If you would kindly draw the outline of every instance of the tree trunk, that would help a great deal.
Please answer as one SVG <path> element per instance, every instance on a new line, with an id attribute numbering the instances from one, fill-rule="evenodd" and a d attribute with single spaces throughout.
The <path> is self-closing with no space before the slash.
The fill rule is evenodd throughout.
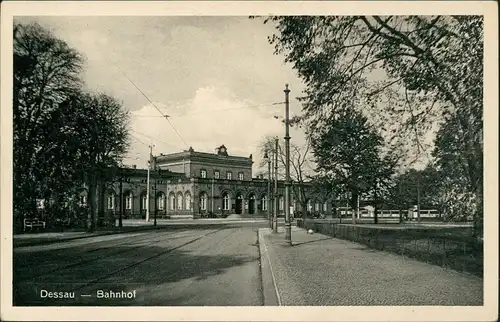
<path id="1" fill-rule="evenodd" d="M 401 190 L 402 190 L 401 186 L 401 182 L 398 182 L 398 199 L 399 217 L 399 223 L 401 224 L 403 223 L 403 219 L 402 200 L 402 195 Z"/>
<path id="2" fill-rule="evenodd" d="M 89 210 L 87 220 L 87 230 L 91 233 L 95 231 L 97 210 L 97 177 L 95 173 L 91 173 L 90 175 L 89 182 L 88 187 L 89 185 L 88 200 Z"/>
<path id="3" fill-rule="evenodd" d="M 97 179 L 98 185 L 98 216 L 97 220 L 99 223 L 99 218 L 103 218 L 103 224 L 107 224 L 109 221 L 106 215 L 105 210 L 105 185 L 104 181 L 100 178 Z"/>
<path id="4" fill-rule="evenodd" d="M 303 222 L 304 228 L 306 227 L 305 224 L 306 226 L 307 210 L 307 202 L 303 202 L 305 201 L 301 202 L 302 214 L 303 218 Z"/>
<path id="5" fill-rule="evenodd" d="M 483 201 L 482 194 L 476 194 L 476 197 L 478 205 L 479 205 L 477 210 L 473 212 L 473 219 L 472 236 L 476 238 L 481 237 L 482 237 L 483 233 L 483 219 L 484 215 L 483 211 Z"/>
<path id="6" fill-rule="evenodd" d="M 356 214 L 355 209 L 357 209 L 357 204 L 358 192 L 354 191 L 351 194 L 350 204 L 352 216 L 352 223 L 355 224 L 356 224 Z"/>

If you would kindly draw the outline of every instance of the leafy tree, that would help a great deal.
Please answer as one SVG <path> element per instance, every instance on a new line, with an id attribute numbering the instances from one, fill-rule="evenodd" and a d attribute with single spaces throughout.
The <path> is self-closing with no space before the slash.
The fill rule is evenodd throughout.
<path id="1" fill-rule="evenodd" d="M 13 37 L 13 59 L 14 63 L 13 84 L 13 149 L 14 183 L 14 214 L 22 221 L 23 214 L 33 214 L 36 210 L 36 198 L 46 197 L 50 189 L 64 190 L 63 186 L 71 182 L 71 152 L 60 146 L 61 141 L 54 141 L 54 134 L 65 130 L 64 122 L 56 122 L 65 112 L 59 110 L 60 104 L 80 87 L 81 83 L 79 76 L 84 60 L 80 54 L 71 48 L 63 41 L 56 38 L 49 32 L 37 24 L 23 24 L 15 23 Z"/>
<path id="2" fill-rule="evenodd" d="M 482 81 L 483 22 L 481 16 L 369 16 L 281 16 L 267 18 L 264 23 L 271 22 L 276 25 L 276 33 L 269 38 L 271 44 L 275 45 L 276 54 L 285 54 L 285 61 L 292 64 L 306 84 L 303 100 L 306 117 L 314 116 L 342 102 L 342 98 L 350 98 L 353 89 L 361 90 L 366 85 L 373 85 L 365 94 L 368 97 L 403 84 L 407 90 L 439 95 L 437 99 L 451 103 L 457 109 L 480 104 Z M 368 78 L 369 74 L 376 69 L 381 71 L 385 77 L 382 81 Z M 466 105 L 462 99 L 467 99 Z"/>
<path id="3" fill-rule="evenodd" d="M 83 57 L 65 43 L 37 24 L 22 25 L 16 23 L 14 27 L 14 98 L 13 107 L 14 117 L 14 212 L 19 218 L 20 224 L 24 214 L 34 213 L 36 209 L 36 198 L 42 198 L 59 204 L 50 207 L 64 211 L 62 204 L 72 197 L 84 183 L 89 187 L 90 216 L 88 222 L 89 229 L 93 231 L 98 204 L 103 211 L 104 201 L 104 193 L 103 184 L 113 172 L 107 171 L 110 167 L 116 167 L 125 153 L 128 141 L 128 113 L 123 110 L 121 103 L 114 98 L 104 94 L 89 94 L 82 91 L 79 75 L 83 65 Z M 101 197 L 97 199 L 97 185 Z"/>
<path id="4" fill-rule="evenodd" d="M 333 185 L 342 187 L 343 192 L 350 192 L 350 205 L 354 210 L 357 206 L 357 201 L 359 196 L 374 189 L 377 183 L 387 180 L 391 176 L 392 167 L 386 158 L 381 157 L 382 138 L 369 123 L 367 118 L 357 111 L 350 109 L 337 110 L 337 114 L 329 117 L 328 126 L 316 131 L 311 137 L 313 152 L 320 177 L 328 179 Z"/>
<path id="5" fill-rule="evenodd" d="M 483 144 L 482 136 L 483 84 L 483 18 L 479 16 L 279 16 L 266 18 L 263 22 L 274 24 L 276 32 L 268 39 L 274 45 L 276 54 L 284 54 L 286 62 L 291 63 L 306 85 L 302 98 L 305 117 L 312 127 L 311 132 L 324 126 L 335 111 L 354 98 L 362 103 L 359 108 L 371 107 L 387 117 L 386 123 L 401 124 L 402 128 L 390 130 L 399 135 L 406 133 L 403 129 L 415 132 L 417 138 L 430 128 L 433 122 L 442 122 L 444 127 L 454 127 L 457 138 L 454 152 L 455 156 L 463 161 L 469 170 L 461 174 L 467 190 L 480 205 L 482 197 L 482 179 L 478 165 L 482 164 Z M 455 175 L 445 170 L 441 173 L 448 181 Z M 436 158 L 443 158 L 444 154 L 435 153 Z M 479 208 L 475 215 L 483 217 Z"/>
<path id="6" fill-rule="evenodd" d="M 90 232 L 95 229 L 97 213 L 104 213 L 104 202 L 105 182 L 112 179 L 120 163 L 127 151 L 129 140 L 129 115 L 120 102 L 111 96 L 102 93 L 96 94 L 81 93 L 78 97 L 73 97 L 68 104 L 79 110 L 72 123 L 81 131 L 77 142 L 72 142 L 73 146 L 78 147 L 79 157 L 78 161 L 79 175 L 82 181 L 86 183 L 89 192 L 88 201 L 90 210 L 87 227 Z"/>
<path id="7" fill-rule="evenodd" d="M 455 218 L 460 219 L 469 215 L 473 217 L 474 229 L 473 233 L 479 236 L 482 232 L 483 198 L 483 153 L 482 144 L 470 144 L 474 142 L 482 142 L 483 138 L 482 117 L 473 118 L 459 113 L 454 113 L 448 117 L 445 123 L 438 131 L 433 155 L 436 159 L 436 164 L 439 170 L 443 175 L 443 179 L 440 183 L 439 197 L 448 218 Z"/>

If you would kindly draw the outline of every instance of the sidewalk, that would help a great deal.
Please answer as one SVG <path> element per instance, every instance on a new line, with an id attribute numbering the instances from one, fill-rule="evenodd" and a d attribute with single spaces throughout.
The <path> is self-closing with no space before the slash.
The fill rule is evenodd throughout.
<path id="1" fill-rule="evenodd" d="M 360 244 L 334 238 L 320 234 L 309 234 L 303 229 L 292 226 L 292 235 L 293 247 L 284 246 L 284 231 L 281 226 L 277 234 L 272 233 L 269 228 L 259 229 L 259 242 L 261 257 L 265 305 L 302 306 L 398 306 L 447 305 L 474 306 L 483 305 L 483 283 L 482 279 L 403 257 L 398 255 L 370 249 Z"/>

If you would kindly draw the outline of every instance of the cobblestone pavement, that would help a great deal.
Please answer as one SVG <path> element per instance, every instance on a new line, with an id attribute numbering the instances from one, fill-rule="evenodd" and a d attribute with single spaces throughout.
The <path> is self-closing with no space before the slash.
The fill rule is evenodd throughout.
<path id="1" fill-rule="evenodd" d="M 260 242 L 264 242 L 268 253 L 281 305 L 306 306 L 374 306 L 378 305 L 389 306 L 415 306 L 430 305 L 479 306 L 483 305 L 483 283 L 482 279 L 381 251 L 373 250 L 359 244 L 334 238 L 320 234 L 308 234 L 305 230 L 293 227 L 292 235 L 293 247 L 284 246 L 284 234 L 282 230 L 277 234 L 273 234 L 267 227 L 260 230 Z"/>

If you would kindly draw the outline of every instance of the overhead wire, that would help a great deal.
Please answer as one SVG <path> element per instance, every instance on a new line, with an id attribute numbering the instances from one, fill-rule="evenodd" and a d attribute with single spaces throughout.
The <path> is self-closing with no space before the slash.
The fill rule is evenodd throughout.
<path id="1" fill-rule="evenodd" d="M 174 147 L 179 147 L 177 146 L 176 146 L 170 143 L 160 140 L 156 138 L 143 133 L 136 130 L 131 129 L 133 130 L 132 131 L 143 136 L 148 138 L 151 139 L 155 140 L 157 142 L 161 143 Z"/>
<path id="2" fill-rule="evenodd" d="M 120 71 L 129 81 L 150 103 L 154 107 L 155 107 L 160 114 L 167 120 L 172 127 L 176 133 L 186 146 L 187 147 L 188 145 L 184 139 L 169 119 L 169 115 L 163 113 L 153 102 L 139 87 L 139 86 L 134 83 L 119 67 L 117 67 Z"/>
<path id="3" fill-rule="evenodd" d="M 135 136 L 133 135 L 131 135 L 132 137 L 133 138 L 140 142 L 141 143 L 147 146 L 149 146 L 149 144 L 147 144 Z"/>
<path id="4" fill-rule="evenodd" d="M 273 103 L 255 105 L 243 106 L 232 108 L 222 109 L 218 109 L 209 111 L 199 112 L 195 114 L 207 114 L 217 112 L 221 112 L 235 110 L 240 110 L 249 108 L 262 107 L 269 106 L 273 106 L 277 105 L 284 104 L 284 102 L 277 102 Z M 144 115 L 133 115 L 133 117 L 162 117 L 164 116 Z M 190 114 L 189 112 L 188 115 Z M 173 116 L 168 116 L 171 117 Z"/>
<path id="5" fill-rule="evenodd" d="M 148 96 L 142 91 L 138 85 L 134 83 L 132 79 L 125 74 L 117 65 L 117 68 L 127 79 L 146 99 L 160 114 L 160 116 L 138 115 L 134 115 L 134 117 L 161 117 L 166 119 L 177 135 L 182 141 L 186 147 L 189 147 L 187 143 L 179 132 L 170 120 L 171 115 L 164 114 Z M 275 102 L 273 103 L 242 106 L 236 108 L 222 109 L 212 111 L 208 111 L 204 113 L 211 113 L 219 111 L 239 110 L 247 108 L 252 108 L 259 107 L 280 105 L 286 102 Z M 149 138 L 157 140 L 157 141 L 171 146 L 175 146 L 168 143 L 157 139 L 134 130 L 133 131 Z M 136 137 L 133 137 L 140 142 L 146 145 L 145 143 Z M 196 113 L 199 114 L 204 114 L 202 113 Z M 276 116 L 273 117 L 277 118 Z"/>

